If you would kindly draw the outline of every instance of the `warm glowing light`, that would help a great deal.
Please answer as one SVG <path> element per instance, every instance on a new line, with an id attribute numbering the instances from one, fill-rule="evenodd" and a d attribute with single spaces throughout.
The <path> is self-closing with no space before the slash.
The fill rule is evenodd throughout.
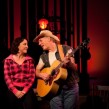
<path id="1" fill-rule="evenodd" d="M 40 19 L 39 22 L 39 27 L 42 29 L 46 29 L 48 24 L 48 20 L 47 20 L 43 18 L 44 19 Z"/>

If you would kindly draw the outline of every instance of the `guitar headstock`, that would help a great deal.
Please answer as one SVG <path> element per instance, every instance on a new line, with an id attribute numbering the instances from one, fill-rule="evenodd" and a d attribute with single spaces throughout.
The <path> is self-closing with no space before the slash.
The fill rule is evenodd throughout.
<path id="1" fill-rule="evenodd" d="M 69 57 L 73 55 L 78 49 L 87 47 L 87 46 L 90 41 L 90 39 L 88 38 L 85 40 L 78 46 L 74 49 L 73 48 L 69 49 L 66 55 L 67 56 Z"/>
<path id="2" fill-rule="evenodd" d="M 88 38 L 82 42 L 79 46 L 79 47 L 84 48 L 87 46 L 90 41 L 90 39 Z"/>

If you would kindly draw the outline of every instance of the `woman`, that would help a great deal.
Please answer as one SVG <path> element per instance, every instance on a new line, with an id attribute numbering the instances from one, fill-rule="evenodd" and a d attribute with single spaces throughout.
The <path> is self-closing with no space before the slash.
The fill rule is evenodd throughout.
<path id="1" fill-rule="evenodd" d="M 35 108 L 34 101 L 35 95 L 33 91 L 32 86 L 34 82 L 35 78 L 35 70 L 34 63 L 33 59 L 29 56 L 27 54 L 28 46 L 28 42 L 25 38 L 19 37 L 13 41 L 11 48 L 11 53 L 4 61 L 4 76 L 6 84 L 8 88 L 8 92 L 7 94 L 10 108 L 13 109 L 33 109 Z"/>

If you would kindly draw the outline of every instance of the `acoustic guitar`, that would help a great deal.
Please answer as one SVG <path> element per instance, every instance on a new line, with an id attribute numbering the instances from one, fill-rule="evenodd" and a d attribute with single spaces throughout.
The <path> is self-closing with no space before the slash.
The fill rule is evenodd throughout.
<path id="1" fill-rule="evenodd" d="M 42 69 L 40 73 L 46 73 L 50 75 L 50 76 L 49 80 L 45 81 L 41 79 L 38 79 L 37 81 L 37 85 L 36 89 L 38 96 L 43 97 L 47 96 L 48 95 L 52 95 L 52 96 L 56 95 L 59 89 L 60 85 L 60 83 L 61 83 L 66 80 L 67 76 L 67 71 L 64 67 L 63 69 L 62 67 L 64 63 L 64 59 L 63 61 L 55 60 L 57 61 L 54 61 L 52 65 L 49 67 Z M 67 55 L 69 57 L 71 57 L 77 50 L 81 48 L 86 47 L 86 46 L 89 42 L 89 37 L 88 39 L 83 41 L 79 46 L 76 47 L 78 48 L 72 49 L 72 48 L 68 50 Z"/>

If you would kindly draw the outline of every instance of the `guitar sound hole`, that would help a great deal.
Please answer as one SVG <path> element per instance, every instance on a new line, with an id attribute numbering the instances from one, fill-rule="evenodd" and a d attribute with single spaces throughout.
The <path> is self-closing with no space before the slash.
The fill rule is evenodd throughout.
<path id="1" fill-rule="evenodd" d="M 51 76 L 54 76 L 56 72 L 54 71 L 56 70 L 52 70 Z"/>
<path id="2" fill-rule="evenodd" d="M 53 71 L 52 69 L 51 76 L 57 75 L 58 74 L 60 70 L 59 69 L 57 70 L 54 69 Z"/>

